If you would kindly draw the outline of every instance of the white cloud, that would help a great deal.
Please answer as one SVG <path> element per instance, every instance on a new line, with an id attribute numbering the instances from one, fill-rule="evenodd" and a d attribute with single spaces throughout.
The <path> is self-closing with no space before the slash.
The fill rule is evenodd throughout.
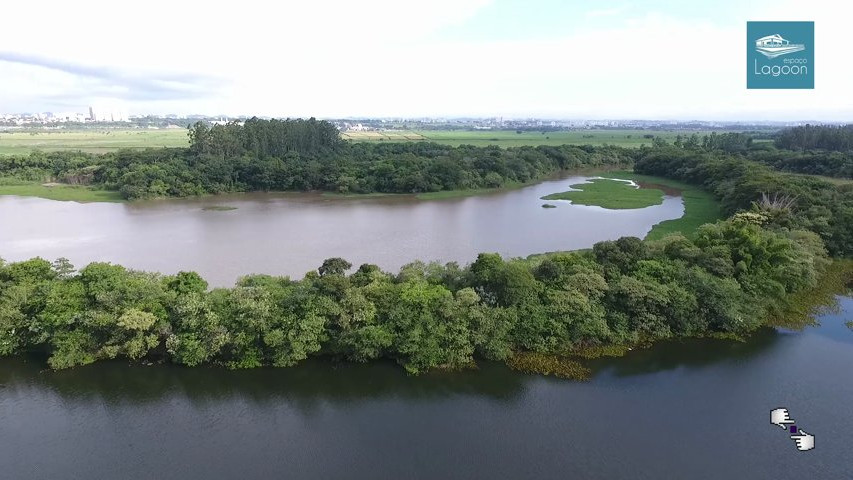
<path id="1" fill-rule="evenodd" d="M 808 3 L 774 4 L 773 13 L 766 12 L 764 2 L 743 7 L 742 16 L 721 24 L 654 13 L 620 22 L 616 9 L 592 10 L 588 14 L 609 19 L 612 26 L 578 27 L 557 38 L 522 41 L 437 41 L 437 33 L 447 26 L 463 25 L 488 3 L 484 0 L 438 0 L 420 3 L 385 0 L 269 4 L 253 0 L 221 6 L 155 0 L 126 13 L 116 2 L 63 2 L 48 6 L 19 2 L 9 6 L 15 19 L 39 18 L 38 22 L 20 21 L 2 25 L 5 38 L 0 50 L 48 57 L 82 65 L 109 67 L 130 78 L 154 79 L 178 73 L 211 80 L 206 97 L 151 101 L 131 101 L 130 112 L 182 112 L 306 116 L 486 115 L 615 118 L 765 118 L 853 120 L 853 97 L 849 90 L 853 67 L 844 46 L 851 6 L 818 0 Z M 812 91 L 758 91 L 745 89 L 745 21 L 750 20 L 816 20 L 816 89 Z M 51 99 L 79 95 L 83 107 L 88 94 L 108 81 L 85 79 L 42 68 L 0 62 L 3 73 L 0 105 L 45 104 Z M 53 15 L 38 15 L 47 8 Z"/>

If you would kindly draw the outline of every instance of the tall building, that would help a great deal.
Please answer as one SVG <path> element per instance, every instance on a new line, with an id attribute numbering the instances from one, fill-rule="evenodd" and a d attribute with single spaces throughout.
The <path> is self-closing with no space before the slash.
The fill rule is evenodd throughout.
<path id="1" fill-rule="evenodd" d="M 115 107 L 109 107 L 89 106 L 89 119 L 94 122 L 123 122 L 128 121 L 128 115 L 126 111 Z"/>

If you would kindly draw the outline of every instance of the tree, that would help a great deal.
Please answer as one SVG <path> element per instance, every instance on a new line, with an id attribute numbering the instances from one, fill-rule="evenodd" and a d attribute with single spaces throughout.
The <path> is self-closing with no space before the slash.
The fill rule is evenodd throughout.
<path id="1" fill-rule="evenodd" d="M 344 259 L 337 257 L 324 260 L 323 264 L 317 269 L 321 277 L 329 275 L 342 275 L 353 266 L 353 265 Z"/>

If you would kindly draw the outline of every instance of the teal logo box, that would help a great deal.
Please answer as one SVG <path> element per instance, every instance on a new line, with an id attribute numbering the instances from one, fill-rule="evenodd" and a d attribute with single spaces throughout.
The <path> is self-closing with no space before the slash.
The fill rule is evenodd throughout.
<path id="1" fill-rule="evenodd" d="M 747 89 L 814 89 L 814 21 L 748 21 L 747 26 Z"/>

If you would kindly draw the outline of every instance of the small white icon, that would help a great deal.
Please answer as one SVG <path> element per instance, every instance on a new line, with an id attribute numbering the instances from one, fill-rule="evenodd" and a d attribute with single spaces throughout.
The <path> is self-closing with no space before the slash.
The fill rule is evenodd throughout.
<path id="1" fill-rule="evenodd" d="M 787 424 L 795 424 L 795 420 L 791 419 L 787 408 L 778 408 L 770 411 L 770 422 L 773 424 L 778 426 L 783 429 L 788 429 Z"/>
<path id="2" fill-rule="evenodd" d="M 790 436 L 796 443 L 798 450 L 802 451 L 806 451 L 811 450 L 815 448 L 815 438 L 813 435 L 809 434 L 801 429 L 798 429 L 798 434 Z"/>
<path id="3" fill-rule="evenodd" d="M 755 43 L 756 45 L 756 51 L 772 59 L 784 55 L 805 50 L 805 45 L 801 44 L 792 44 L 778 34 L 774 34 L 757 39 Z"/>
<path id="4" fill-rule="evenodd" d="M 796 426 L 794 421 L 791 417 L 787 408 L 777 408 L 770 411 L 770 423 L 779 427 L 790 433 L 790 438 L 795 441 L 796 446 L 799 451 L 807 451 L 815 448 L 815 437 Z"/>

